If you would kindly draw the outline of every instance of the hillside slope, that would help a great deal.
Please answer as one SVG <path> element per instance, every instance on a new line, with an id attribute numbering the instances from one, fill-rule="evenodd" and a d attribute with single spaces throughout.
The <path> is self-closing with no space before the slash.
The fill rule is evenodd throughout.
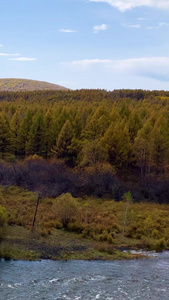
<path id="1" fill-rule="evenodd" d="M 0 91 L 26 91 L 51 90 L 68 90 L 68 89 L 62 86 L 57 85 L 42 81 L 31 80 L 23 79 L 0 79 Z"/>

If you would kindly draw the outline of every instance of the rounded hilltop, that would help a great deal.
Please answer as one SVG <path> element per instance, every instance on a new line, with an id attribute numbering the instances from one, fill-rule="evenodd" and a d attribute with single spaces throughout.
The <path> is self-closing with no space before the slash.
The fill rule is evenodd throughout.
<path id="1" fill-rule="evenodd" d="M 6 78 L 4 79 L 0 79 L 0 92 L 3 91 L 15 92 L 18 91 L 31 91 L 48 90 L 68 90 L 68 88 L 55 84 L 49 83 L 44 81 L 40 81 L 24 79 Z"/>

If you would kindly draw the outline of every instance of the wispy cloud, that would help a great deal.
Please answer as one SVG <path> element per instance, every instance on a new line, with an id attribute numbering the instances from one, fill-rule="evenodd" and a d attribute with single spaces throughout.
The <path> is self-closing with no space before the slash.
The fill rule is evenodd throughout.
<path id="1" fill-rule="evenodd" d="M 10 53 L 0 52 L 0 56 L 4 57 L 8 57 L 8 60 L 19 61 L 34 61 L 38 59 L 36 58 L 26 57 L 22 57 L 20 53 Z M 0 43 L 0 47 L 3 47 L 2 43 L 1 45 Z"/>
<path id="2" fill-rule="evenodd" d="M 169 26 L 169 23 L 164 22 L 160 22 L 158 25 L 160 26 L 158 27 Z"/>
<path id="3" fill-rule="evenodd" d="M 133 28 L 137 29 L 141 28 L 141 25 L 140 24 L 135 24 L 131 25 L 128 27 Z"/>
<path id="4" fill-rule="evenodd" d="M 137 29 L 141 28 L 141 25 L 139 24 L 122 24 L 122 26 L 130 28 L 134 28 Z"/>
<path id="5" fill-rule="evenodd" d="M 34 58 L 23 57 L 20 57 L 16 58 L 11 58 L 8 60 L 19 61 L 35 61 L 38 59 Z"/>
<path id="6" fill-rule="evenodd" d="M 106 59 L 87 59 L 76 61 L 75 61 L 68 63 L 63 63 L 69 68 L 74 68 L 79 71 L 79 70 L 84 71 L 89 70 L 92 68 L 97 68 L 97 72 L 99 67 L 102 70 L 100 71 L 112 73 L 116 74 L 116 73 L 120 74 L 124 73 L 128 75 L 130 74 L 144 77 L 153 78 L 154 78 L 161 81 L 169 81 L 169 57 L 143 57 L 139 58 L 136 58 L 116 60 Z"/>
<path id="7" fill-rule="evenodd" d="M 76 30 L 68 29 L 61 29 L 58 31 L 66 33 L 73 33 L 78 32 Z"/>
<path id="8" fill-rule="evenodd" d="M 0 56 L 19 56 L 21 54 L 17 53 L 13 54 L 5 53 L 0 53 Z"/>
<path id="9" fill-rule="evenodd" d="M 118 9 L 122 12 L 123 12 L 130 9 L 138 7 L 142 7 L 144 6 L 157 8 L 162 9 L 169 9 L 169 1 L 167 0 L 89 0 L 89 2 L 99 2 L 106 3 Z"/>
<path id="10" fill-rule="evenodd" d="M 158 28 L 169 26 L 169 23 L 163 22 L 158 23 L 156 26 L 147 26 L 147 29 L 151 29 L 149 30 L 154 29 L 160 29 Z"/>
<path id="11" fill-rule="evenodd" d="M 112 60 L 108 59 L 83 59 L 85 60 L 74 61 L 70 63 L 69 62 L 68 64 L 75 65 L 88 66 L 96 64 L 108 64 L 113 62 Z M 61 63 L 63 64 L 67 64 L 67 63 Z"/>
<path id="12" fill-rule="evenodd" d="M 63 86 L 67 86 L 72 84 L 72 81 L 57 81 L 57 84 Z"/>
<path id="13" fill-rule="evenodd" d="M 103 25 L 96 25 L 93 27 L 93 31 L 94 33 L 98 33 L 98 32 L 107 30 L 107 25 L 105 24 L 101 24 Z"/>
<path id="14" fill-rule="evenodd" d="M 159 29 L 159 26 L 147 26 L 147 28 L 148 30 Z"/>
<path id="15" fill-rule="evenodd" d="M 0 44 L 0 47 L 4 47 L 4 45 Z"/>
<path id="16" fill-rule="evenodd" d="M 142 17 L 140 17 L 136 19 L 139 21 L 144 21 L 146 19 Z"/>

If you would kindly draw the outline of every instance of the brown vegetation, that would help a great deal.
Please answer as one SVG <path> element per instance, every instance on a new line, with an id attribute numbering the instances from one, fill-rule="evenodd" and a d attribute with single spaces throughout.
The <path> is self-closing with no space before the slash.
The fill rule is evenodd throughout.
<path id="1" fill-rule="evenodd" d="M 32 80 L 22 79 L 14 79 L 10 78 L 8 79 L 0 79 L 0 91 L 7 91 L 11 92 L 22 91 L 30 91 L 49 90 L 66 90 L 68 89 L 59 85 L 53 84 L 47 82 L 41 81 Z"/>
<path id="2" fill-rule="evenodd" d="M 169 248 L 169 220 L 168 216 L 169 212 L 169 206 L 156 204 L 137 204 L 131 203 L 128 209 L 127 216 L 125 223 L 125 233 L 123 230 L 126 208 L 126 201 L 115 202 L 114 200 L 101 200 L 89 198 L 82 199 L 80 198 L 74 198 L 69 194 L 64 194 L 54 199 L 48 198 L 40 199 L 36 220 L 34 233 L 48 239 L 50 235 L 64 233 L 73 233 L 78 235 L 80 240 L 84 238 L 92 241 L 94 247 L 98 249 L 104 248 L 113 251 L 118 248 L 141 248 L 149 250 L 160 250 Z M 15 187 L 1 187 L 1 195 L 2 193 L 1 203 L 6 209 L 8 216 L 8 226 L 21 226 L 27 228 L 31 232 L 33 219 L 37 198 L 37 194 Z"/>

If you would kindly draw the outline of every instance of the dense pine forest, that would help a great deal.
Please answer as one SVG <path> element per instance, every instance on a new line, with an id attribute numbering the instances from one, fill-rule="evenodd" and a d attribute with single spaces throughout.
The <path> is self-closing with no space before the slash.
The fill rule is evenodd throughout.
<path id="1" fill-rule="evenodd" d="M 63 193 L 70 193 L 75 197 L 93 196 L 100 198 L 113 198 L 118 201 L 122 198 L 123 194 L 130 191 L 135 202 L 147 201 L 159 203 L 168 203 L 169 185 L 169 92 L 161 91 L 126 90 L 116 90 L 109 92 L 102 90 L 79 90 L 75 91 L 45 91 L 23 92 L 0 92 L 0 185 L 16 185 L 34 191 L 39 191 L 43 197 L 57 197 Z"/>

